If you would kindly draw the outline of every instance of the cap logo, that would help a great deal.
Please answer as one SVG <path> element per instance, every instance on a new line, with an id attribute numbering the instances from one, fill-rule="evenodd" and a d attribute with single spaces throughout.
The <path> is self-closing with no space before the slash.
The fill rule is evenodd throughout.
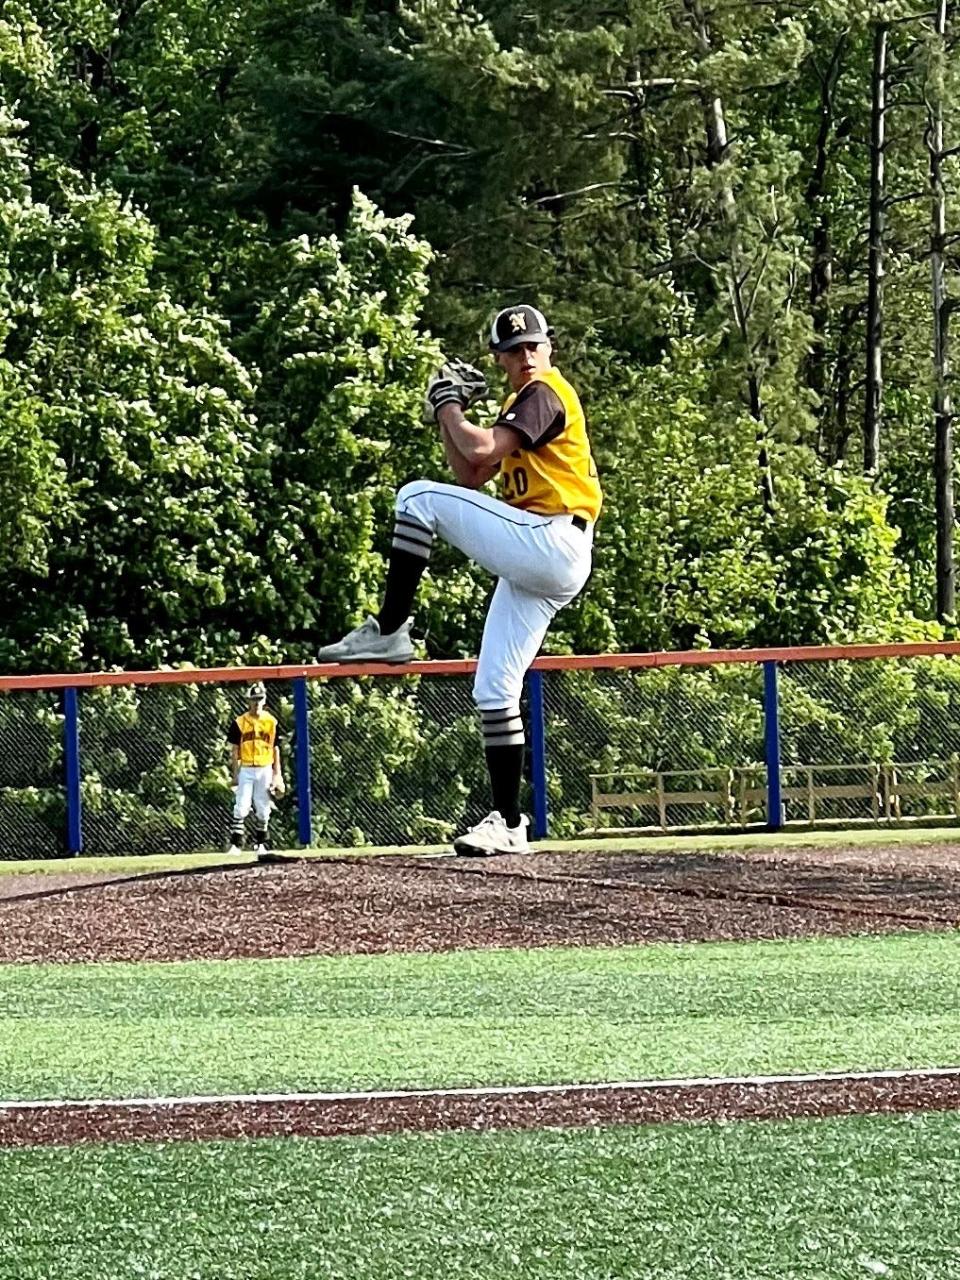
<path id="1" fill-rule="evenodd" d="M 510 312 L 509 321 L 514 333 L 524 332 L 527 327 L 527 322 L 526 317 L 523 312 L 519 311 Z"/>

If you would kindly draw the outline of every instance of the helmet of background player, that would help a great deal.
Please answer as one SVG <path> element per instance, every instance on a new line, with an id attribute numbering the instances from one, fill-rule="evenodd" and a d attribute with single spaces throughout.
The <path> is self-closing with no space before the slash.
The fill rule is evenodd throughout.
<path id="1" fill-rule="evenodd" d="M 265 685 L 261 682 L 257 682 L 249 686 L 246 692 L 246 697 L 249 703 L 255 703 L 264 704 L 267 696 Z"/>
<path id="2" fill-rule="evenodd" d="M 548 324 L 545 317 L 537 308 L 524 304 L 505 308 L 498 312 L 491 325 L 489 340 L 490 349 L 497 354 L 525 344 L 539 344 L 548 342 L 554 335 L 554 330 Z"/>

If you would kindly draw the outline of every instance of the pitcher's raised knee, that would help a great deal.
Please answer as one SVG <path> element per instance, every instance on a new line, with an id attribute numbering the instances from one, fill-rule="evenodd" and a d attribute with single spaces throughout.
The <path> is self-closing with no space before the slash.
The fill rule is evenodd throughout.
<path id="1" fill-rule="evenodd" d="M 398 491 L 395 505 L 396 513 L 392 546 L 395 550 L 429 560 L 436 532 L 436 521 L 429 499 L 433 485 L 428 480 L 409 482 Z"/>
<path id="2" fill-rule="evenodd" d="M 412 505 L 417 505 L 419 500 L 430 496 L 437 486 L 435 482 L 422 479 L 406 483 L 398 491 L 396 497 L 395 510 L 399 514 L 409 510 Z"/>

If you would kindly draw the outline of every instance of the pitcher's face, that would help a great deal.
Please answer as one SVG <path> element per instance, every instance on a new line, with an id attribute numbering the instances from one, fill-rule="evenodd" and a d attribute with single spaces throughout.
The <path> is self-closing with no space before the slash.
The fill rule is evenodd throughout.
<path id="1" fill-rule="evenodd" d="M 552 345 L 548 342 L 540 343 L 522 343 L 508 350 L 496 354 L 496 362 L 505 372 L 512 390 L 516 393 L 531 380 L 535 374 L 549 370 L 551 366 Z"/>

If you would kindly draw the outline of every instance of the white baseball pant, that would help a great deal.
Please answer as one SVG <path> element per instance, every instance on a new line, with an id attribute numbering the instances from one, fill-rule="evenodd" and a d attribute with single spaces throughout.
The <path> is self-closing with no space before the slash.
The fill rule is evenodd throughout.
<path id="1" fill-rule="evenodd" d="M 272 807 L 270 792 L 273 774 L 272 765 L 258 767 L 250 766 L 241 766 L 238 772 L 238 782 L 233 813 L 234 822 L 243 822 L 253 807 L 257 817 L 264 827 L 268 824 Z"/>
<path id="2" fill-rule="evenodd" d="M 571 602 L 583 588 L 591 571 L 593 526 L 582 529 L 573 524 L 571 515 L 547 516 L 514 508 L 500 500 L 460 486 L 428 481 L 418 481 L 405 485 L 397 495 L 394 545 L 429 557 L 431 539 L 437 535 L 499 578 L 486 618 L 474 686 L 474 700 L 480 710 L 519 709 L 524 676 L 539 651 L 548 626 L 558 610 Z"/>

